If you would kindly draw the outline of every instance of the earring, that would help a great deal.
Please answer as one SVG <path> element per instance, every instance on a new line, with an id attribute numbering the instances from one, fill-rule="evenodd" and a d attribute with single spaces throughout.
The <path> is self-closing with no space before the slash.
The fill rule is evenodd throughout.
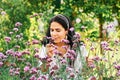
<path id="1" fill-rule="evenodd" d="M 68 37 L 67 34 L 65 38 L 67 41 Z"/>

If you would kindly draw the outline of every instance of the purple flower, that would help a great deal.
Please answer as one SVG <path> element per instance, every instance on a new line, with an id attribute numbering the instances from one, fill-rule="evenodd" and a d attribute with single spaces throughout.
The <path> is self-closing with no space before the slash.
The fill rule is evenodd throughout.
<path id="1" fill-rule="evenodd" d="M 19 49 L 21 47 L 18 45 L 16 45 L 15 48 Z"/>
<path id="2" fill-rule="evenodd" d="M 3 62 L 0 62 L 0 67 L 4 66 L 3 65 Z"/>
<path id="3" fill-rule="evenodd" d="M 33 41 L 32 39 L 32 44 L 39 44 L 39 41 L 34 39 Z"/>
<path id="4" fill-rule="evenodd" d="M 9 32 L 9 34 L 13 34 L 13 32 Z"/>
<path id="5" fill-rule="evenodd" d="M 42 75 L 36 80 L 49 80 L 47 75 Z"/>
<path id="6" fill-rule="evenodd" d="M 101 44 L 103 48 L 105 48 L 109 46 L 108 43 L 109 42 L 103 41 L 102 40 Z"/>
<path id="7" fill-rule="evenodd" d="M 32 69 L 31 67 L 30 73 L 32 74 L 36 74 L 37 72 L 37 68 L 33 67 Z"/>
<path id="8" fill-rule="evenodd" d="M 69 73 L 73 71 L 73 68 L 69 67 L 67 67 L 66 69 L 66 73 L 67 72 Z"/>
<path id="9" fill-rule="evenodd" d="M 95 49 L 92 45 L 90 48 L 91 52 L 92 51 Z"/>
<path id="10" fill-rule="evenodd" d="M 115 65 L 115 67 L 114 65 L 115 69 L 120 70 L 120 65 Z"/>
<path id="11" fill-rule="evenodd" d="M 72 26 L 69 30 L 72 32 L 73 30 L 74 32 L 74 28 Z"/>
<path id="12" fill-rule="evenodd" d="M 39 52 L 39 49 L 37 48 L 34 49 L 35 52 Z"/>
<path id="13" fill-rule="evenodd" d="M 116 45 L 118 45 L 120 41 L 118 40 L 116 40 L 114 41 Z"/>
<path id="14" fill-rule="evenodd" d="M 4 38 L 6 42 L 10 42 L 11 41 L 11 37 L 6 37 Z"/>
<path id="15" fill-rule="evenodd" d="M 34 76 L 36 75 L 32 75 L 29 80 L 35 80 L 38 79 Z"/>
<path id="16" fill-rule="evenodd" d="M 47 61 L 49 63 L 53 61 L 52 58 L 48 58 Z"/>
<path id="17" fill-rule="evenodd" d="M 78 17 L 76 20 L 76 23 L 80 23 L 81 21 L 80 17 L 79 19 Z"/>
<path id="18" fill-rule="evenodd" d="M 86 27 L 85 26 L 81 26 L 81 29 L 86 29 Z"/>
<path id="19" fill-rule="evenodd" d="M 22 54 L 26 54 L 30 55 L 30 51 L 28 50 L 26 50 L 22 52 Z"/>
<path id="20" fill-rule="evenodd" d="M 67 44 L 69 43 L 69 40 L 65 39 L 62 39 L 61 42 L 63 42 Z"/>
<path id="21" fill-rule="evenodd" d="M 50 70 L 50 76 L 53 76 L 55 72 L 54 70 Z"/>
<path id="22" fill-rule="evenodd" d="M 119 69 L 116 75 L 119 76 L 120 76 L 120 71 Z"/>
<path id="23" fill-rule="evenodd" d="M 75 41 L 77 38 L 77 42 L 80 38 L 80 34 L 79 33 L 75 33 L 75 35 L 73 37 Z"/>
<path id="24" fill-rule="evenodd" d="M 25 66 L 24 68 L 24 72 L 28 72 L 30 70 L 30 66 Z"/>
<path id="25" fill-rule="evenodd" d="M 15 25 L 17 27 L 22 26 L 22 23 L 18 22 L 16 22 Z"/>
<path id="26" fill-rule="evenodd" d="M 72 78 L 76 76 L 75 75 L 72 71 L 70 74 L 71 79 Z"/>
<path id="27" fill-rule="evenodd" d="M 68 50 L 68 53 L 71 55 L 76 56 L 76 52 L 73 50 Z"/>
<path id="28" fill-rule="evenodd" d="M 6 15 L 6 13 L 7 12 L 3 11 L 2 10 L 1 15 L 5 16 L 3 15 Z"/>
<path id="29" fill-rule="evenodd" d="M 58 70 L 58 66 L 57 65 L 53 65 L 52 68 L 52 70 Z"/>
<path id="30" fill-rule="evenodd" d="M 66 64 L 68 62 L 64 59 L 62 59 L 60 60 L 61 64 Z"/>
<path id="31" fill-rule="evenodd" d="M 73 49 L 76 49 L 78 47 L 77 43 L 73 43 L 73 46 L 72 44 Z"/>
<path id="32" fill-rule="evenodd" d="M 95 64 L 92 63 L 88 65 L 90 68 L 95 68 Z"/>
<path id="33" fill-rule="evenodd" d="M 63 49 L 67 50 L 69 48 L 66 46 L 62 46 Z"/>
<path id="34" fill-rule="evenodd" d="M 37 52 L 34 56 L 34 57 L 39 59 L 39 54 Z"/>
<path id="35" fill-rule="evenodd" d="M 96 56 L 91 59 L 95 61 L 100 61 L 100 57 Z"/>
<path id="36" fill-rule="evenodd" d="M 15 75 L 19 75 L 21 73 L 19 71 L 15 71 L 14 73 Z"/>
<path id="37" fill-rule="evenodd" d="M 22 37 L 20 35 L 16 35 L 16 38 L 20 39 L 18 38 Z"/>
<path id="38" fill-rule="evenodd" d="M 11 49 L 9 50 L 6 51 L 7 56 L 8 54 L 13 55 L 15 55 L 15 52 Z"/>
<path id="39" fill-rule="evenodd" d="M 17 51 L 16 50 L 15 54 L 19 59 L 22 55 L 22 53 Z"/>
<path id="40" fill-rule="evenodd" d="M 13 28 L 13 29 L 16 33 L 19 29 L 17 28 Z"/>
<path id="41" fill-rule="evenodd" d="M 96 77 L 94 76 L 92 76 L 88 79 L 91 80 L 96 80 Z"/>
<path id="42" fill-rule="evenodd" d="M 14 75 L 14 73 L 15 69 L 13 68 L 12 67 L 9 71 L 10 75 Z"/>
<path id="43" fill-rule="evenodd" d="M 0 51 L 0 59 L 3 59 L 8 57 L 6 56 L 2 53 Z"/>

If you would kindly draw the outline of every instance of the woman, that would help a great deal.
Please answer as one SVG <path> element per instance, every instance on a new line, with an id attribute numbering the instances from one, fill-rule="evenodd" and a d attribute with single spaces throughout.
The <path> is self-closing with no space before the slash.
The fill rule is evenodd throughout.
<path id="1" fill-rule="evenodd" d="M 86 58 L 88 54 L 86 50 L 84 45 L 82 44 L 81 43 L 79 39 L 80 39 L 80 37 L 77 33 L 76 35 L 73 27 L 68 17 L 67 17 L 63 15 L 59 14 L 59 15 L 54 16 L 50 21 L 48 29 L 46 35 L 47 36 L 44 40 L 43 38 L 43 45 L 40 51 L 40 57 L 42 60 L 41 62 L 40 60 L 40 65 L 41 65 L 45 64 L 43 62 L 43 58 L 44 60 L 47 56 L 47 60 L 52 59 L 51 61 L 47 61 L 45 65 L 49 65 L 49 70 L 53 69 L 53 67 L 55 67 L 55 64 L 57 68 L 61 68 L 59 67 L 63 64 L 58 64 L 62 59 L 64 63 L 65 63 L 67 67 L 71 67 L 72 68 L 76 71 L 79 71 L 82 67 L 82 62 L 84 62 L 82 58 Z M 44 71 L 43 68 L 44 68 L 43 65 L 41 68 L 43 69 L 40 69 Z"/>

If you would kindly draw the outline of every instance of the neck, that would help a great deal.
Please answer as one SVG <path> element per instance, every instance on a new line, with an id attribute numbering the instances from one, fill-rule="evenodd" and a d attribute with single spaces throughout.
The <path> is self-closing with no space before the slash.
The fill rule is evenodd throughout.
<path id="1" fill-rule="evenodd" d="M 68 45 L 62 42 L 58 43 L 53 44 L 59 47 L 61 47 L 66 45 Z"/>

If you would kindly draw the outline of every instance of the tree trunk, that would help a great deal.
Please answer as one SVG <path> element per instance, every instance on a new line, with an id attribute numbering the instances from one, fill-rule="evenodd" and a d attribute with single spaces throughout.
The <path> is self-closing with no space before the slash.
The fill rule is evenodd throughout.
<path id="1" fill-rule="evenodd" d="M 103 35 L 102 30 L 103 32 L 103 28 L 102 25 L 103 27 L 103 22 L 104 20 L 102 18 L 102 14 L 100 14 L 99 17 L 99 24 L 100 24 L 99 28 L 99 32 L 100 44 L 100 54 L 104 54 L 103 53 L 101 42 L 103 41 Z"/>

